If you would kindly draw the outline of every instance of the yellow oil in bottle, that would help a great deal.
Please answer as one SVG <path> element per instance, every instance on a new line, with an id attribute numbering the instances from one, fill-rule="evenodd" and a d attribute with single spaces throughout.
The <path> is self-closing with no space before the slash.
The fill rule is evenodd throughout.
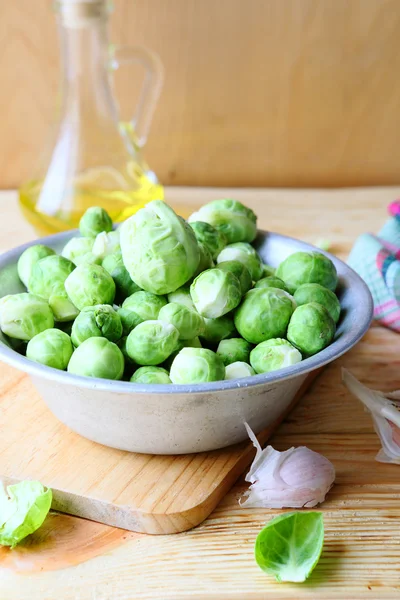
<path id="1" fill-rule="evenodd" d="M 46 193 L 50 196 L 49 209 L 41 199 L 43 194 L 43 181 L 32 181 L 22 186 L 19 191 L 19 198 L 20 206 L 25 217 L 32 225 L 40 236 L 48 235 L 78 227 L 80 219 L 89 206 L 101 206 L 108 212 L 113 221 L 117 223 L 125 220 L 150 201 L 157 199 L 164 199 L 164 190 L 162 185 L 153 182 L 142 172 L 139 178 L 137 172 L 135 179 L 135 189 L 129 189 L 129 182 L 113 169 L 99 168 L 74 179 L 74 183 L 63 189 L 63 198 L 57 203 L 51 196 L 51 191 Z"/>

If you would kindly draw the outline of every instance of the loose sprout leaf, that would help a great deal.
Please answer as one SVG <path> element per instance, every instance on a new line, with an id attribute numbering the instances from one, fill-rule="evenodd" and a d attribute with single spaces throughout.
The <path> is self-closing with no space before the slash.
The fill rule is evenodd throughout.
<path id="1" fill-rule="evenodd" d="M 265 572 L 274 576 L 278 582 L 304 582 L 309 576 L 318 562 L 322 551 L 324 538 L 324 528 L 322 512 L 293 512 L 281 515 L 271 520 L 263 530 L 258 534 L 255 545 L 255 559 L 260 568 Z"/>
<path id="2" fill-rule="evenodd" d="M 50 488 L 46 489 L 39 481 L 23 481 L 18 484 L 7 486 L 7 494 L 1 484 L 0 487 L 0 544 L 13 548 L 22 540 L 27 536 L 37 530 L 42 524 L 50 509 L 52 500 L 52 492 Z"/>

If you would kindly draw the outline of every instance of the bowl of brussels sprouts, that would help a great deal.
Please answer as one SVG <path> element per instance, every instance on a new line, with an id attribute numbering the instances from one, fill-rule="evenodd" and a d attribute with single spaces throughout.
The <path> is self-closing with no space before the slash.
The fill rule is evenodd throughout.
<path id="1" fill-rule="evenodd" d="M 373 304 L 369 290 L 357 274 L 342 261 L 301 241 L 257 229 L 257 218 L 253 211 L 236 200 L 224 199 L 208 203 L 185 220 L 163 201 L 153 201 L 115 228 L 104 208 L 92 206 L 83 216 L 78 230 L 62 233 L 13 249 L 0 257 L 0 360 L 25 371 L 54 415 L 76 432 L 98 443 L 133 452 L 172 454 L 208 451 L 246 440 L 245 421 L 257 433 L 282 416 L 308 374 L 342 355 L 358 342 L 371 324 Z"/>

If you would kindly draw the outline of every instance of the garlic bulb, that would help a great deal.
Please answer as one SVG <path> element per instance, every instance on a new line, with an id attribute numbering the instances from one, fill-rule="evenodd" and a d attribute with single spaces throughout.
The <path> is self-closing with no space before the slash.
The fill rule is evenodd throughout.
<path id="1" fill-rule="evenodd" d="M 349 371 L 342 369 L 342 375 L 343 381 L 350 392 L 362 402 L 366 410 L 370 412 L 372 417 L 375 430 L 381 441 L 382 447 L 376 457 L 376 461 L 389 463 L 400 464 L 400 390 L 390 393 L 384 394 L 381 392 L 372 390 L 362 385 Z"/>
<path id="2" fill-rule="evenodd" d="M 327 493 L 333 484 L 335 477 L 335 470 L 330 461 L 323 456 L 305 447 L 292 448 L 281 453 L 269 446 L 263 450 L 249 426 L 245 423 L 248 434 L 257 450 L 256 456 L 245 479 L 252 484 L 245 494 L 246 500 L 240 504 L 244 507 L 283 508 L 291 508 L 312 507 L 324 501 Z"/>

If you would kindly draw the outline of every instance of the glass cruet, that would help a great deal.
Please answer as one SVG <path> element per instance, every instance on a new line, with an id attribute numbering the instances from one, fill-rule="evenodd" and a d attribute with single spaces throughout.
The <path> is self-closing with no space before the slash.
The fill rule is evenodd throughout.
<path id="1" fill-rule="evenodd" d="M 163 69 L 158 56 L 143 47 L 120 48 L 109 45 L 107 31 L 110 4 L 105 0 L 58 0 L 55 5 L 60 35 L 63 76 L 59 117 L 52 143 L 40 159 L 36 176 L 20 188 L 19 200 L 23 213 L 39 234 L 44 235 L 77 227 L 80 218 L 89 206 L 98 205 L 104 207 L 115 222 L 124 220 L 149 201 L 163 198 L 163 189 L 154 173 L 146 164 L 142 155 L 150 124 L 163 82 Z M 128 122 L 121 122 L 112 84 L 112 71 L 138 61 L 144 68 L 146 74 L 134 117 Z"/>

